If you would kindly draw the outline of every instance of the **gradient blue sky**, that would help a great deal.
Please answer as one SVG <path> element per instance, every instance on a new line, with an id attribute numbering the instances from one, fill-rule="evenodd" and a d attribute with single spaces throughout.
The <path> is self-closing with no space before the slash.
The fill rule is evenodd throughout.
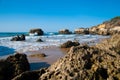
<path id="1" fill-rule="evenodd" d="M 60 29 L 67 28 L 71 30 L 71 31 L 75 31 L 73 30 L 80 27 L 90 27 L 99 24 L 116 16 L 119 16 L 120 14 L 120 0 L 0 0 L 0 32 L 27 32 L 32 28 L 41 28 L 46 32 L 56 32 Z"/>

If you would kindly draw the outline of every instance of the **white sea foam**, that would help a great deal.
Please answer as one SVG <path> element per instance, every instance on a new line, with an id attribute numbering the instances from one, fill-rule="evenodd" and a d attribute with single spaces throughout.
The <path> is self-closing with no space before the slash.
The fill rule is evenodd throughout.
<path id="1" fill-rule="evenodd" d="M 8 51 L 8 54 L 11 53 L 10 50 L 13 49 L 16 51 L 20 52 L 24 52 L 22 53 L 29 51 L 34 51 L 39 50 L 46 47 L 57 46 L 58 46 L 63 43 L 69 40 L 73 40 L 71 41 L 77 40 L 81 43 L 85 42 L 96 41 L 102 38 L 106 38 L 108 36 L 93 35 L 74 35 L 76 34 L 68 35 L 55 35 L 51 33 L 51 35 L 47 36 L 49 35 L 41 36 L 28 36 L 26 37 L 26 41 L 11 41 L 9 40 L 13 37 L 8 37 L 0 38 L 0 48 L 3 48 L 1 49 L 0 50 L 0 54 L 6 52 L 4 51 L 6 50 L 7 53 Z M 39 38 L 43 40 L 45 42 L 36 42 L 37 38 L 38 40 Z M 4 48 L 9 48 L 9 49 L 2 49 Z"/>

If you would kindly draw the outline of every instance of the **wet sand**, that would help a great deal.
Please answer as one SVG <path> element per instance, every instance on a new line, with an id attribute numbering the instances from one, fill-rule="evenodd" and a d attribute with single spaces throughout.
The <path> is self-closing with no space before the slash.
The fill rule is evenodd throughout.
<path id="1" fill-rule="evenodd" d="M 41 49 L 39 51 L 35 51 L 27 52 L 28 60 L 30 64 L 31 68 L 31 70 L 34 70 L 46 67 L 48 67 L 55 62 L 60 58 L 64 56 L 66 53 L 67 52 L 66 49 L 63 50 L 58 47 L 53 47 L 49 48 Z M 30 56 L 32 54 L 39 54 L 40 53 L 44 53 L 48 56 L 44 57 Z"/>

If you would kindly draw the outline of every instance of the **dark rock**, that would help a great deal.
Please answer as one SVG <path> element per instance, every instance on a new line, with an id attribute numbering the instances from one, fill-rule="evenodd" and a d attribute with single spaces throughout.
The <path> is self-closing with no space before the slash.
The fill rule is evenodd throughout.
<path id="1" fill-rule="evenodd" d="M 23 72 L 30 70 L 30 68 L 27 58 L 25 54 L 16 54 L 12 56 L 10 56 L 5 60 L 0 60 L 0 80 L 10 80 L 14 77 L 22 73 Z"/>
<path id="2" fill-rule="evenodd" d="M 24 41 L 25 39 L 25 35 L 23 33 L 21 36 L 17 35 L 17 36 L 12 38 L 11 41 Z"/>
<path id="3" fill-rule="evenodd" d="M 66 41 L 68 42 L 63 43 L 61 46 L 61 48 L 69 48 L 73 46 L 77 46 L 81 44 L 78 42 Z"/>
<path id="4" fill-rule="evenodd" d="M 21 74 L 12 79 L 13 80 L 38 80 L 39 79 L 39 75 L 40 76 L 46 72 L 45 70 L 47 69 L 41 69 L 37 71 L 28 71 L 24 72 Z"/>
<path id="5" fill-rule="evenodd" d="M 37 33 L 38 37 L 39 36 L 44 34 L 44 31 L 43 30 L 38 28 L 39 29 L 32 29 L 28 32 L 33 34 Z"/>
<path id="6" fill-rule="evenodd" d="M 33 57 L 43 58 L 47 56 L 45 53 L 38 53 L 36 54 L 32 54 L 28 56 Z"/>
<path id="7" fill-rule="evenodd" d="M 59 34 L 72 34 L 72 32 L 71 32 L 67 29 L 61 29 L 63 30 L 59 30 Z"/>
<path id="8" fill-rule="evenodd" d="M 20 38 L 22 39 L 20 40 L 25 40 L 25 35 L 23 33 Z"/>
<path id="9" fill-rule="evenodd" d="M 36 42 L 43 42 L 43 40 L 41 39 L 37 39 Z"/>

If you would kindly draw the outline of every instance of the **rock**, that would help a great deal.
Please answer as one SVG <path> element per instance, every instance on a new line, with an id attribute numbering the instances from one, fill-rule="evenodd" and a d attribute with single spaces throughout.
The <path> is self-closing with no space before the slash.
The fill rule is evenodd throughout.
<path id="1" fill-rule="evenodd" d="M 48 56 L 46 54 L 42 53 L 39 53 L 35 54 L 31 54 L 30 57 L 37 57 L 42 58 Z"/>
<path id="2" fill-rule="evenodd" d="M 64 43 L 59 47 L 64 48 L 69 48 L 73 46 L 77 46 L 81 44 L 78 42 L 77 42 L 68 41 Z"/>
<path id="3" fill-rule="evenodd" d="M 30 68 L 27 58 L 25 54 L 16 54 L 12 56 L 10 56 L 5 60 L 0 60 L 0 80 L 10 80 L 14 77 L 22 73 L 23 72 L 30 70 Z"/>
<path id="4" fill-rule="evenodd" d="M 25 40 L 25 35 L 23 33 L 20 38 L 22 39 L 20 40 Z"/>
<path id="5" fill-rule="evenodd" d="M 11 41 L 24 41 L 25 39 L 25 35 L 23 33 L 21 36 L 17 35 L 17 36 L 12 38 Z"/>
<path id="6" fill-rule="evenodd" d="M 89 29 L 87 28 L 78 28 L 80 29 L 75 29 L 74 33 L 77 34 L 89 34 Z"/>
<path id="7" fill-rule="evenodd" d="M 28 32 L 31 34 L 34 34 L 39 36 L 44 34 L 44 31 L 42 29 L 38 28 L 39 29 L 32 29 Z"/>
<path id="8" fill-rule="evenodd" d="M 120 16 L 116 17 L 111 19 L 111 20 L 103 22 L 103 23 L 96 26 L 91 27 L 89 30 L 90 34 L 94 34 L 105 35 L 112 35 L 118 33 L 120 33 Z"/>
<path id="9" fill-rule="evenodd" d="M 67 29 L 61 29 L 63 30 L 59 30 L 59 34 L 72 34 L 72 32 L 71 32 Z"/>
<path id="10" fill-rule="evenodd" d="M 40 76 L 46 72 L 45 69 L 41 69 L 37 71 L 28 71 L 24 72 L 12 79 L 13 80 L 38 80 L 39 79 L 39 75 Z"/>
<path id="11" fill-rule="evenodd" d="M 120 61 L 119 63 L 120 55 L 120 39 L 119 35 L 116 35 L 112 37 L 111 38 L 106 40 L 99 44 L 94 46 L 82 45 L 84 46 L 73 46 L 67 54 L 62 58 L 61 58 L 47 69 L 46 72 L 39 77 L 39 80 L 119 80 L 120 78 Z M 113 46 L 112 44 L 113 42 Z"/>
<path id="12" fill-rule="evenodd" d="M 37 39 L 36 42 L 43 42 L 43 40 L 41 39 Z"/>

